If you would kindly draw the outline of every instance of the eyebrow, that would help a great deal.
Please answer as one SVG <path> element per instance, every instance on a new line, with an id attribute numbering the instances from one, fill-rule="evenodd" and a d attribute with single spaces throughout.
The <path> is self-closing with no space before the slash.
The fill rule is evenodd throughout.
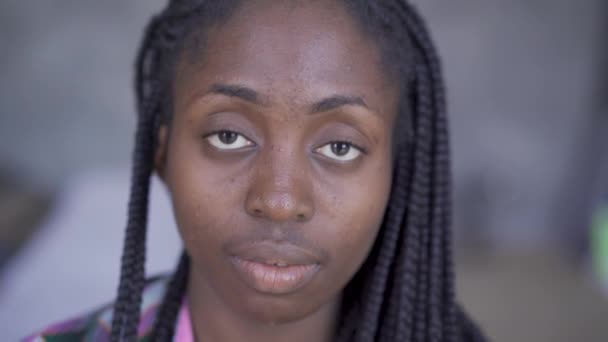
<path id="1" fill-rule="evenodd" d="M 219 83 L 214 83 L 210 88 L 207 93 L 224 95 L 225 96 L 238 98 L 251 103 L 258 105 L 262 105 L 266 104 L 262 100 L 260 94 L 254 90 L 245 86 Z"/>
<path id="2" fill-rule="evenodd" d="M 215 83 L 210 88 L 207 93 L 218 94 L 230 97 L 234 97 L 261 106 L 268 106 L 268 101 L 263 100 L 263 96 L 253 89 L 246 86 L 240 85 L 219 83 Z M 370 109 L 362 97 L 358 96 L 338 95 L 334 95 L 321 100 L 312 105 L 310 112 L 313 114 L 331 111 L 343 106 L 358 106 Z"/>
<path id="3" fill-rule="evenodd" d="M 322 100 L 312 106 L 311 113 L 318 113 L 327 112 L 338 108 L 344 106 L 359 106 L 364 108 L 369 109 L 362 97 L 357 96 L 353 96 L 335 95 Z"/>

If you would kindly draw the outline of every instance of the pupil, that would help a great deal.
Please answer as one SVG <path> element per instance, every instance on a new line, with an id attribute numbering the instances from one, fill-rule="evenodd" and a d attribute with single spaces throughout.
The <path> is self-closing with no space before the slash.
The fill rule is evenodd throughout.
<path id="1" fill-rule="evenodd" d="M 228 131 L 223 131 L 219 133 L 219 138 L 222 143 L 227 144 L 227 145 L 232 144 L 236 141 L 238 136 L 237 133 Z"/>
<path id="2" fill-rule="evenodd" d="M 350 144 L 342 142 L 335 142 L 337 143 L 333 143 L 331 147 L 334 154 L 338 156 L 343 156 L 347 154 L 349 152 L 350 148 Z"/>

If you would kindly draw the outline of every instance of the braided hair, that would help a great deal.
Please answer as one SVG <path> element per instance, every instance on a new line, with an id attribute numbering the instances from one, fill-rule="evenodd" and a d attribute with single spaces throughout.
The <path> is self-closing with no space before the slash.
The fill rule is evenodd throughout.
<path id="1" fill-rule="evenodd" d="M 382 50 L 386 68 L 395 68 L 402 93 L 400 111 L 395 129 L 395 158 L 391 193 L 381 230 L 368 258 L 344 291 L 344 300 L 337 339 L 341 342 L 401 341 L 429 341 L 434 342 L 485 341 L 480 332 L 455 303 L 450 227 L 450 162 L 444 85 L 438 56 L 422 18 L 406 0 L 342 0 L 348 9 L 374 39 Z M 136 62 L 136 89 L 138 117 L 127 225 L 123 252 L 119 286 L 112 323 L 112 342 L 135 341 L 145 280 L 145 246 L 149 189 L 158 128 L 171 120 L 170 88 L 177 58 L 189 43 L 196 42 L 197 48 L 203 48 L 199 38 L 212 26 L 221 23 L 241 4 L 243 0 L 171 0 L 166 8 L 149 22 Z M 189 270 L 189 256 L 184 252 L 172 277 L 157 316 L 151 341 L 171 341 L 180 305 L 186 290 Z"/>

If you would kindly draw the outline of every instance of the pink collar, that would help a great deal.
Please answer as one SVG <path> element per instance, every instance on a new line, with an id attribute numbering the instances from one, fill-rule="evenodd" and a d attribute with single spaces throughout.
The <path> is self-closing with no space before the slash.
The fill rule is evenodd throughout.
<path id="1" fill-rule="evenodd" d="M 194 342 L 193 331 L 188 304 L 186 299 L 184 299 L 179 312 L 176 333 L 175 337 L 174 342 Z"/>

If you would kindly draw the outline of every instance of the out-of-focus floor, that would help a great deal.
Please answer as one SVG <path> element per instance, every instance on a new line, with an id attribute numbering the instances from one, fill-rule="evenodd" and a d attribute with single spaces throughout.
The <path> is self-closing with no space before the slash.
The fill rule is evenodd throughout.
<path id="1" fill-rule="evenodd" d="M 47 213 L 51 210 L 52 202 L 52 191 L 39 190 L 34 187 L 23 184 L 18 184 L 10 181 L 11 177 L 4 173 L 0 167 L 0 273 L 4 265 L 11 257 L 30 237 L 37 229 Z"/>
<path id="2" fill-rule="evenodd" d="M 91 308 L 110 299 L 115 290 L 128 184 L 128 174 L 124 172 L 87 174 L 75 181 L 56 196 L 54 206 L 48 206 L 35 195 L 31 201 L 31 208 L 28 213 L 26 196 L 1 196 L 0 217 L 12 216 L 12 221 L 4 220 L 0 228 L 4 241 L 23 241 L 24 232 L 30 231 L 37 220 L 17 218 L 15 207 L 23 217 L 39 217 L 46 208 L 52 208 L 40 229 L 26 246 L 0 270 L 0 335 L 2 341 L 13 341 L 47 324 Z M 460 300 L 493 342 L 608 342 L 608 296 L 602 296 L 588 272 L 551 252 L 517 253 L 492 252 L 471 249 L 457 253 L 457 282 Z M 154 272 L 172 267 L 179 245 L 166 196 L 156 183 L 152 195 L 149 269 Z M 7 250 L 13 250 L 15 246 L 9 246 Z"/>
<path id="3" fill-rule="evenodd" d="M 603 293 L 588 271 L 569 262 L 557 253 L 548 252 L 512 253 L 491 254 L 467 251 L 467 253 L 458 253 L 457 264 L 457 284 L 460 298 L 470 313 L 493 341 L 506 342 L 514 341 L 537 342 L 608 342 L 608 293 Z"/>

